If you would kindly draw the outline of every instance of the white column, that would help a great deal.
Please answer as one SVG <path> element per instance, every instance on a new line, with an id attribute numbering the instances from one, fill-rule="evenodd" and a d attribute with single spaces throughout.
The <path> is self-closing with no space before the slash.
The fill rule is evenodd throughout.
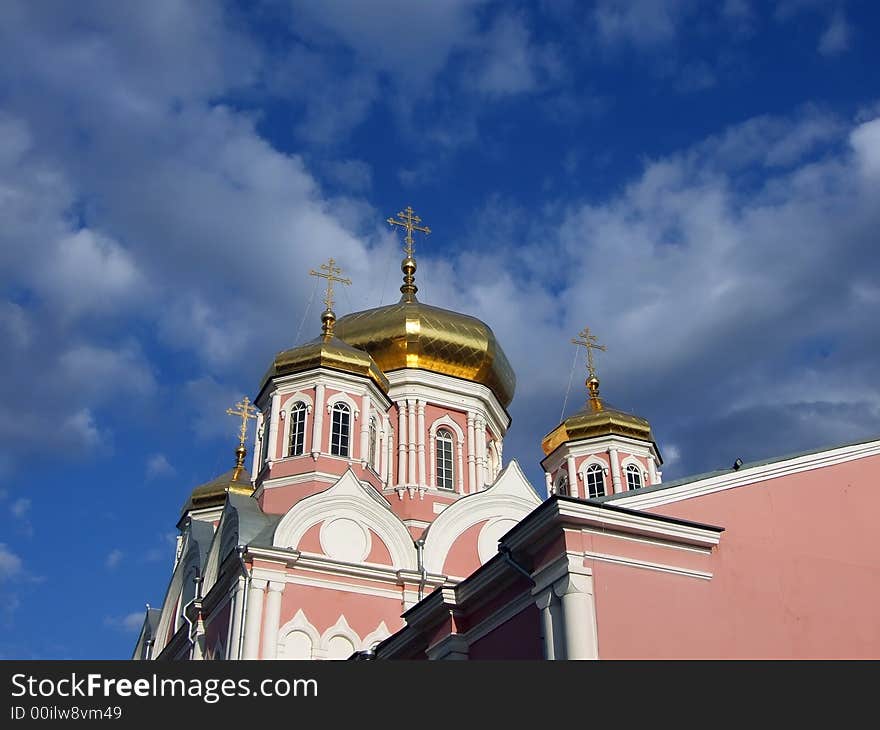
<path id="1" fill-rule="evenodd" d="M 554 630 L 551 612 L 551 605 L 554 598 L 553 589 L 547 588 L 536 596 L 536 604 L 541 614 L 541 619 L 544 659 L 549 660 L 555 660 L 554 641 Z"/>
<path id="2" fill-rule="evenodd" d="M 650 485 L 653 485 L 657 483 L 657 475 L 655 459 L 652 455 L 648 455 L 648 469 L 649 473 Z"/>
<path id="3" fill-rule="evenodd" d="M 269 446 L 267 454 L 267 460 L 271 462 L 277 459 L 277 444 L 278 426 L 280 419 L 280 395 L 277 390 L 272 394 L 271 405 L 269 437 Z"/>
<path id="4" fill-rule="evenodd" d="M 545 485 L 547 493 L 548 498 L 553 495 L 552 486 L 552 478 L 550 473 L 546 472 L 544 473 L 545 481 Z"/>
<path id="5" fill-rule="evenodd" d="M 284 582 L 269 581 L 266 601 L 262 647 L 262 659 L 275 659 L 277 655 L 278 632 L 280 624 L 282 594 L 285 586 Z"/>
<path id="6" fill-rule="evenodd" d="M 407 423 L 406 414 L 406 400 L 398 402 L 398 409 L 399 419 L 397 436 L 398 442 L 398 478 L 397 482 L 399 486 L 405 486 L 407 473 L 406 466 L 407 461 L 406 444 Z"/>
<path id="7" fill-rule="evenodd" d="M 386 420 L 386 450 L 387 454 L 385 468 L 385 476 L 386 486 L 390 486 L 392 482 L 394 437 L 394 432 L 391 426 L 390 418 Z"/>
<path id="8" fill-rule="evenodd" d="M 573 455 L 569 454 L 567 457 L 567 466 L 569 486 L 569 494 L 573 497 L 579 497 L 579 489 L 577 481 L 577 473 L 575 465 L 575 460 Z"/>
<path id="9" fill-rule="evenodd" d="M 478 414 L 475 420 L 475 432 L 477 447 L 477 477 L 479 488 L 482 489 L 489 481 L 486 441 L 486 427 L 485 420 Z"/>
<path id="10" fill-rule="evenodd" d="M 418 431 L 417 436 L 418 470 L 418 480 L 419 486 L 423 487 L 427 486 L 426 474 L 425 451 L 425 402 L 421 400 L 416 401 L 417 407 L 417 427 Z"/>
<path id="11" fill-rule="evenodd" d="M 463 495 L 465 494 L 464 487 L 463 461 L 463 445 L 461 439 L 456 438 L 457 462 L 457 469 L 456 473 L 458 485 L 459 494 Z M 434 462 L 433 469 L 436 469 L 436 463 Z"/>
<path id="12" fill-rule="evenodd" d="M 230 603 L 231 618 L 229 635 L 227 641 L 227 658 L 231 660 L 239 659 L 239 643 L 241 632 L 242 610 L 242 606 L 245 594 L 244 585 L 245 580 L 243 576 L 238 578 L 233 588 Z"/>
<path id="13" fill-rule="evenodd" d="M 365 394 L 362 399 L 361 418 L 360 443 L 360 459 L 362 466 L 366 466 L 369 462 L 369 447 L 368 443 L 369 437 L 370 407 L 370 402 L 369 395 Z"/>
<path id="14" fill-rule="evenodd" d="M 431 488 L 436 488 L 437 485 L 436 480 L 437 475 L 436 458 L 436 433 L 434 432 L 429 435 L 429 448 L 430 452 L 429 469 L 429 484 Z"/>
<path id="15" fill-rule="evenodd" d="M 598 647 L 592 575 L 569 573 L 554 584 L 554 593 L 561 599 L 565 657 L 570 660 L 581 659 L 598 659 Z"/>
<path id="16" fill-rule="evenodd" d="M 408 437 L 407 441 L 408 463 L 407 484 L 411 485 L 416 483 L 418 478 L 416 467 L 416 401 L 413 399 L 407 399 L 408 415 Z"/>
<path id="17" fill-rule="evenodd" d="M 620 472 L 620 465 L 618 451 L 616 448 L 610 448 L 609 451 L 613 490 L 614 494 L 622 492 Z"/>
<path id="18" fill-rule="evenodd" d="M 382 481 L 387 485 L 387 466 L 389 451 L 387 447 L 389 438 L 389 430 L 386 423 L 385 425 L 383 421 L 383 427 L 381 433 L 379 453 L 379 465 L 378 472 Z"/>
<path id="19" fill-rule="evenodd" d="M 259 659 L 259 653 L 264 597 L 264 591 L 268 581 L 261 579 L 251 579 L 248 595 L 243 650 L 243 659 Z"/>
<path id="20" fill-rule="evenodd" d="M 476 467 L 475 440 L 474 413 L 468 410 L 467 415 L 467 440 L 468 478 L 469 476 L 468 489 L 469 493 L 473 493 L 477 491 L 476 484 Z"/>
<path id="21" fill-rule="evenodd" d="M 252 477 L 252 481 L 256 479 L 257 474 L 260 467 L 260 456 L 262 448 L 260 437 L 262 433 L 263 421 L 263 413 L 258 411 L 256 419 L 256 428 L 254 440 Z"/>
<path id="22" fill-rule="evenodd" d="M 316 384 L 315 395 L 315 406 L 313 422 L 311 453 L 316 458 L 322 451 L 322 439 L 325 387 L 323 383 Z"/>

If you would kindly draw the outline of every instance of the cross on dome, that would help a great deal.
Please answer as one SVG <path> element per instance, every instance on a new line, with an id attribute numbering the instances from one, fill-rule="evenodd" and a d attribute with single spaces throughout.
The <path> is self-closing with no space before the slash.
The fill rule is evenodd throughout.
<path id="1" fill-rule="evenodd" d="M 587 351 L 587 367 L 589 376 L 585 383 L 590 393 L 590 400 L 596 408 L 601 409 L 601 402 L 598 397 L 599 381 L 596 372 L 593 356 L 593 350 L 607 351 L 607 347 L 603 344 L 599 344 L 597 336 L 592 334 L 589 327 L 585 327 L 577 336 L 570 341 L 577 346 L 583 346 Z"/>
<path id="2" fill-rule="evenodd" d="M 429 236 L 432 230 L 427 226 L 418 226 L 422 219 L 415 214 L 411 206 L 407 206 L 406 210 L 398 212 L 397 217 L 400 221 L 390 217 L 386 220 L 390 225 L 403 227 L 406 231 L 404 252 L 406 253 L 406 257 L 402 263 L 401 268 L 404 273 L 404 283 L 400 289 L 403 295 L 403 300 L 409 302 L 414 301 L 417 288 L 414 282 L 414 274 L 416 270 L 416 262 L 414 258 L 414 245 L 413 232 L 417 231 Z"/>
<path id="3" fill-rule="evenodd" d="M 333 328 L 335 321 L 335 314 L 332 309 L 334 304 L 333 295 L 333 284 L 336 282 L 346 285 L 351 285 L 351 279 L 337 276 L 342 273 L 341 268 L 335 265 L 335 259 L 331 257 L 326 264 L 320 264 L 320 272 L 313 269 L 309 271 L 310 275 L 326 279 L 327 285 L 324 301 L 325 305 L 325 310 L 322 315 L 322 329 L 325 340 L 333 336 Z"/>
<path id="4" fill-rule="evenodd" d="M 246 453 L 247 424 L 249 419 L 256 419 L 256 408 L 252 405 L 247 396 L 244 396 L 240 402 L 235 405 L 235 409 L 227 407 L 226 414 L 241 417 L 240 435 L 239 433 L 240 442 L 239 446 L 236 450 L 237 462 L 232 478 L 233 482 L 237 480 L 244 466 L 244 460 Z"/>

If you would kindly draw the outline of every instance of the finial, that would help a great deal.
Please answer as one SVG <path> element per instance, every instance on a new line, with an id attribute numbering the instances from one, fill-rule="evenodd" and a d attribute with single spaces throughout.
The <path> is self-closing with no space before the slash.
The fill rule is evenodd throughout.
<path id="1" fill-rule="evenodd" d="M 587 351 L 587 361 L 588 377 L 585 383 L 589 393 L 589 398 L 588 405 L 595 411 L 599 411 L 603 408 L 601 400 L 599 397 L 599 380 L 597 376 L 593 358 L 593 350 L 607 351 L 606 345 L 598 344 L 598 337 L 590 333 L 589 327 L 585 327 L 578 335 L 578 338 L 572 339 L 571 342 L 576 345 L 585 347 Z"/>
<path id="2" fill-rule="evenodd" d="M 400 267 L 404 274 L 404 283 L 400 289 L 403 295 L 403 301 L 410 302 L 415 301 L 415 295 L 417 291 L 417 287 L 414 282 L 414 276 L 416 269 L 416 262 L 414 256 L 414 246 L 413 231 L 423 232 L 426 236 L 431 233 L 430 227 L 416 225 L 422 221 L 419 216 L 415 215 L 411 206 L 407 206 L 405 210 L 398 213 L 397 217 L 400 221 L 390 217 L 386 220 L 390 225 L 403 227 L 406 231 L 404 252 L 407 254 Z"/>
<path id="3" fill-rule="evenodd" d="M 236 455 L 236 464 L 231 481 L 236 482 L 244 467 L 244 460 L 247 453 L 245 444 L 247 437 L 247 419 L 256 418 L 256 409 L 250 402 L 247 396 L 244 396 L 240 402 L 235 404 L 236 410 L 229 408 L 226 411 L 227 414 L 240 417 L 241 421 L 240 434 L 239 433 L 240 443 L 235 451 Z"/>
<path id="4" fill-rule="evenodd" d="M 309 274 L 313 276 L 324 278 L 327 280 L 327 287 L 324 300 L 325 305 L 325 309 L 321 316 L 323 337 L 325 341 L 333 337 L 333 330 L 336 319 L 335 313 L 333 311 L 333 283 L 337 282 L 347 285 L 351 285 L 351 280 L 347 278 L 342 278 L 335 276 L 343 271 L 335 265 L 335 260 L 331 257 L 326 264 L 319 265 L 322 272 L 310 270 Z"/>

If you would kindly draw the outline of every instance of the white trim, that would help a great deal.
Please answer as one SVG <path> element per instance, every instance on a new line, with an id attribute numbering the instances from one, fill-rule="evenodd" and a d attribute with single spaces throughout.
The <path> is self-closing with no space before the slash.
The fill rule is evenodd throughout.
<path id="1" fill-rule="evenodd" d="M 355 419 L 359 418 L 360 410 L 353 398 L 344 392 L 337 392 L 326 399 L 325 408 L 328 415 L 331 413 L 334 405 L 339 402 L 343 402 L 348 405 Z"/>
<path id="2" fill-rule="evenodd" d="M 481 522 L 500 517 L 520 521 L 542 502 L 527 480 L 516 461 L 512 460 L 499 476 L 494 485 L 474 495 L 459 499 L 451 504 L 437 517 L 428 531 L 424 548 L 423 563 L 428 572 L 442 573 L 445 561 L 454 543 L 467 529 Z"/>
<path id="3" fill-rule="evenodd" d="M 634 466 L 639 478 L 639 485 L 638 489 L 644 488 L 647 484 L 645 475 L 647 470 L 646 466 L 640 462 L 635 457 L 630 454 L 621 460 L 620 469 L 622 480 L 625 484 L 625 491 L 631 491 L 634 489 L 630 486 L 627 472 L 630 466 Z"/>
<path id="4" fill-rule="evenodd" d="M 342 613 L 335 624 L 327 629 L 321 637 L 320 651 L 324 654 L 323 658 L 328 658 L 329 646 L 331 639 L 338 637 L 342 637 L 351 642 L 354 652 L 363 644 L 358 634 L 351 628 L 343 614 Z M 340 659 L 347 659 L 351 655 L 344 657 L 340 657 Z"/>
<path id="5" fill-rule="evenodd" d="M 370 650 L 377 644 L 390 636 L 391 633 L 387 627 L 384 620 L 382 620 L 374 631 L 364 637 L 361 648 L 364 650 Z"/>
<path id="6" fill-rule="evenodd" d="M 589 491 L 587 479 L 587 474 L 591 466 L 596 466 L 600 467 L 602 475 L 603 492 L 601 496 L 606 496 L 610 493 L 608 492 L 610 468 L 608 464 L 593 453 L 582 462 L 577 471 L 579 479 L 583 484 L 583 492 L 585 498 L 591 498 Z"/>
<path id="7" fill-rule="evenodd" d="M 459 443 L 464 441 L 464 433 L 460 426 L 447 414 L 444 414 L 433 421 L 429 429 L 429 434 L 432 439 L 436 436 L 436 432 L 440 427 L 447 426 L 453 430 Z"/>
<path id="8" fill-rule="evenodd" d="M 294 617 L 282 626 L 278 631 L 276 655 L 280 655 L 286 639 L 289 635 L 295 632 L 301 632 L 307 635 L 311 641 L 312 645 L 311 654 L 310 658 L 314 658 L 315 650 L 319 648 L 321 637 L 315 626 L 309 622 L 302 609 L 300 608 Z"/>
<path id="9" fill-rule="evenodd" d="M 310 413 L 314 418 L 313 411 L 313 405 L 311 400 L 307 395 L 297 392 L 281 409 L 280 414 L 284 423 L 282 439 L 282 454 L 275 460 L 278 461 L 289 458 L 297 458 L 308 455 L 311 451 L 309 442 L 309 419 Z M 299 403 L 304 403 L 306 412 L 303 427 L 303 450 L 301 454 L 295 455 L 289 455 L 290 439 L 290 432 L 292 425 L 292 414 L 293 408 Z"/>
<path id="10" fill-rule="evenodd" d="M 870 442 L 836 448 L 770 463 L 678 485 L 614 500 L 614 504 L 641 509 L 649 508 L 760 482 L 848 462 L 859 459 L 880 456 L 880 439 Z"/>
<path id="11" fill-rule="evenodd" d="M 417 569 L 416 551 L 410 533 L 398 517 L 365 490 L 369 489 L 375 491 L 373 487 L 365 487 L 349 468 L 331 489 L 310 496 L 297 502 L 278 523 L 273 540 L 273 545 L 282 548 L 295 549 L 304 535 L 312 526 L 332 517 L 347 517 L 369 527 L 388 548 L 393 565 L 399 568 Z"/>
<path id="12" fill-rule="evenodd" d="M 712 572 L 701 571 L 663 564 L 646 561 L 614 555 L 589 551 L 584 551 L 583 556 L 589 558 L 599 561 L 652 570 L 707 580 L 711 580 L 713 576 Z"/>

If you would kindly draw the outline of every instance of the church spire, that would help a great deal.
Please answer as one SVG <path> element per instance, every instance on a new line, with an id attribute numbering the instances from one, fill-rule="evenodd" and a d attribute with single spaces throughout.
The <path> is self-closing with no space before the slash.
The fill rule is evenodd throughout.
<path id="1" fill-rule="evenodd" d="M 587 351 L 587 361 L 588 377 L 585 383 L 589 393 L 589 398 L 587 404 L 590 409 L 595 412 L 601 411 L 603 407 L 599 394 L 599 380 L 597 376 L 593 356 L 593 350 L 607 351 L 606 345 L 598 344 L 598 337 L 591 333 L 589 327 L 585 327 L 578 335 L 578 337 L 571 340 L 572 344 L 585 347 Z"/>
<path id="2" fill-rule="evenodd" d="M 402 300 L 406 302 L 414 302 L 417 289 L 415 281 L 416 262 L 414 256 L 414 240 L 412 235 L 415 230 L 426 235 L 432 233 L 428 225 L 422 226 L 417 225 L 422 221 L 420 217 L 416 215 L 410 205 L 405 210 L 398 213 L 397 217 L 400 221 L 390 217 L 386 221 L 393 226 L 400 226 L 406 230 L 405 244 L 404 251 L 407 254 L 400 267 L 404 274 L 404 282 L 400 289 L 402 293 Z"/>
<path id="3" fill-rule="evenodd" d="M 256 410 L 245 395 L 242 400 L 235 405 L 237 410 L 230 408 L 226 409 L 227 414 L 240 417 L 241 419 L 240 434 L 239 435 L 240 443 L 236 450 L 236 464 L 231 481 L 233 482 L 237 481 L 244 467 L 244 461 L 247 451 L 245 446 L 247 435 L 247 423 L 249 419 L 256 418 Z"/>
<path id="4" fill-rule="evenodd" d="M 325 341 L 330 340 L 333 336 L 333 332 L 336 316 L 333 310 L 333 284 L 336 282 L 346 285 L 351 285 L 351 279 L 338 277 L 337 275 L 342 273 L 341 268 L 335 265 L 335 260 L 331 257 L 326 264 L 320 264 L 321 272 L 310 270 L 309 275 L 323 278 L 327 280 L 327 287 L 324 300 L 325 305 L 325 309 L 321 316 L 323 338 Z"/>

